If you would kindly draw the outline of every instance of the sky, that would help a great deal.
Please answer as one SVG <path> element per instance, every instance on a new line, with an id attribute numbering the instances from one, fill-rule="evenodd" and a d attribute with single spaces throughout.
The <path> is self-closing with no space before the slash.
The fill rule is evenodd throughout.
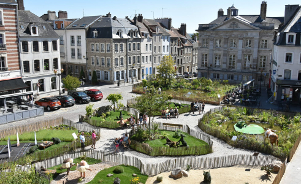
<path id="1" fill-rule="evenodd" d="M 68 11 L 68 18 L 80 18 L 86 16 L 104 15 L 110 12 L 114 16 L 122 18 L 128 17 L 133 18 L 135 14 L 142 14 L 144 18 L 152 19 L 153 18 L 172 18 L 172 26 L 176 28 L 180 27 L 181 23 L 186 23 L 187 31 L 189 33 L 194 33 L 198 26 L 198 24 L 207 24 L 217 18 L 217 12 L 221 7 L 226 15 L 227 11 L 227 8 L 233 5 L 238 9 L 238 15 L 260 15 L 260 6 L 263 0 L 231 0 L 233 1 L 225 0 L 180 0 L 151 0 L 147 1 L 139 0 L 66 0 L 24 0 L 25 10 L 29 10 L 38 16 L 45 14 L 49 10 L 58 12 L 59 10 Z M 285 5 L 290 4 L 300 4 L 301 0 L 291 0 L 287 1 L 281 0 L 272 0 L 267 2 L 267 17 L 283 17 L 284 13 Z"/>

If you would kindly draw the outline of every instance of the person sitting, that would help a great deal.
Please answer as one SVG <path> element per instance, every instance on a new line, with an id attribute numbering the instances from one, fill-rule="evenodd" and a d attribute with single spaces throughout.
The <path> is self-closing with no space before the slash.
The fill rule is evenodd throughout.
<path id="1" fill-rule="evenodd" d="M 166 118 L 170 119 L 170 115 L 169 110 L 167 107 L 165 111 Z"/>
<path id="2" fill-rule="evenodd" d="M 127 134 L 128 133 L 126 133 L 123 138 L 123 142 L 122 143 L 124 144 L 128 144 L 128 140 L 129 138 Z"/>
<path id="3" fill-rule="evenodd" d="M 174 114 L 174 110 L 171 106 L 170 112 L 170 116 L 174 116 L 175 112 Z"/>

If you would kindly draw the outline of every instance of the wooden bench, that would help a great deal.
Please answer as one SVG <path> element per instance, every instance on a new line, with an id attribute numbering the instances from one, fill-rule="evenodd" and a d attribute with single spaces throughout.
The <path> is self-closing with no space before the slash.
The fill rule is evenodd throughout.
<path id="1" fill-rule="evenodd" d="M 183 125 L 181 124 L 165 123 L 162 123 L 163 126 L 172 126 L 180 128 L 183 128 Z"/>

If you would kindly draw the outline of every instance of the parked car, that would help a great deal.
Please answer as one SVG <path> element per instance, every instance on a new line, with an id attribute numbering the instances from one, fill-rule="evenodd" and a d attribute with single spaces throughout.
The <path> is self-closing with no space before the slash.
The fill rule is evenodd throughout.
<path id="1" fill-rule="evenodd" d="M 40 106 L 42 106 L 48 110 L 48 111 L 56 109 L 60 109 L 61 107 L 61 103 L 57 98 L 51 97 L 47 97 L 43 98 L 39 99 L 41 100 L 35 101 L 36 106 L 37 105 Z"/>
<path id="2" fill-rule="evenodd" d="M 69 106 L 73 106 L 75 104 L 75 100 L 72 96 L 68 95 L 64 95 L 60 96 L 56 96 L 57 99 L 61 102 L 61 106 L 65 107 Z"/>
<path id="3" fill-rule="evenodd" d="M 92 100 L 91 99 L 86 93 L 82 92 L 74 92 L 70 95 L 76 100 L 74 101 L 81 104 L 84 103 L 88 103 Z"/>
<path id="4" fill-rule="evenodd" d="M 188 72 L 184 72 L 183 74 L 185 78 L 189 78 L 189 73 Z"/>
<path id="5" fill-rule="evenodd" d="M 195 72 L 193 72 L 193 77 L 197 77 L 197 73 Z"/>
<path id="6" fill-rule="evenodd" d="M 90 89 L 85 91 L 87 95 L 91 97 L 91 101 L 101 100 L 103 97 L 103 95 L 101 91 L 97 89 Z"/>
<path id="7" fill-rule="evenodd" d="M 184 76 L 182 74 L 178 73 L 176 74 L 175 74 L 174 78 L 184 78 Z"/>

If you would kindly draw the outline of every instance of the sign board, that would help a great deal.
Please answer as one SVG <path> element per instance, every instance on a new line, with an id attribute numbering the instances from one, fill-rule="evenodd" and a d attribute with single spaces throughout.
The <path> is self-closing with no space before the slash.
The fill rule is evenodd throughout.
<path id="1" fill-rule="evenodd" d="M 74 139 L 77 139 L 78 138 L 76 134 L 74 133 L 72 133 L 72 137 L 73 135 Z"/>
<path id="2" fill-rule="evenodd" d="M 273 75 L 277 74 L 276 73 L 276 70 L 273 70 Z"/>

